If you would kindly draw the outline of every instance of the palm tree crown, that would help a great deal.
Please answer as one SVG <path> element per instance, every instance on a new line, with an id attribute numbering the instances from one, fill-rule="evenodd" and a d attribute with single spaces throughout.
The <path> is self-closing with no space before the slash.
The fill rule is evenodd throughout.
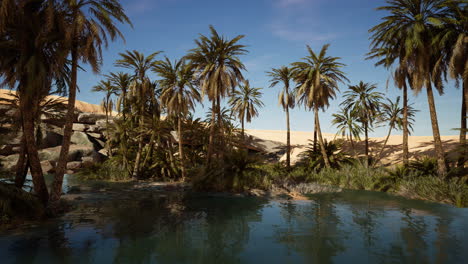
<path id="1" fill-rule="evenodd" d="M 288 108 L 294 108 L 295 106 L 294 93 L 290 89 L 291 82 L 294 77 L 294 73 L 291 68 L 284 66 L 277 69 L 273 68 L 268 74 L 270 78 L 270 86 L 271 88 L 281 83 L 283 87 L 278 96 L 278 101 L 285 111 L 287 107 Z"/>

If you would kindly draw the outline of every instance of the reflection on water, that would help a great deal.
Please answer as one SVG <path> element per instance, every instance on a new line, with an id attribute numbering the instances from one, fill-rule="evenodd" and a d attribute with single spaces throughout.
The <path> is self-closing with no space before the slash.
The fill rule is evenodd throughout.
<path id="1" fill-rule="evenodd" d="M 348 191 L 338 194 L 324 194 L 311 196 L 311 201 L 272 201 L 250 198 L 225 198 L 191 194 L 166 194 L 155 192 L 130 193 L 114 198 L 88 202 L 76 211 L 56 220 L 17 233 L 0 235 L 0 257 L 3 263 L 233 263 L 328 263 L 332 262 L 347 263 L 353 262 L 376 263 L 463 263 L 468 257 L 468 210 L 418 201 L 411 201 L 378 193 L 359 191 Z"/>

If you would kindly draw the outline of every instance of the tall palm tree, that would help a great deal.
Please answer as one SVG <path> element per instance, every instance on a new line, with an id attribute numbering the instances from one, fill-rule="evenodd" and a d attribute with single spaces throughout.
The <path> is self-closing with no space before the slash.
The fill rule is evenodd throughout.
<path id="1" fill-rule="evenodd" d="M 365 83 L 362 81 L 357 85 L 349 86 L 348 90 L 344 94 L 345 100 L 341 104 L 342 107 L 356 115 L 364 128 L 365 142 L 365 147 L 366 165 L 370 164 L 369 163 L 369 138 L 368 133 L 373 127 L 375 121 L 378 117 L 380 113 L 381 100 L 383 99 L 383 94 L 374 90 L 378 88 L 375 84 Z"/>
<path id="2" fill-rule="evenodd" d="M 158 62 L 155 57 L 162 52 L 158 51 L 147 56 L 135 50 L 131 51 L 127 51 L 124 53 L 119 53 L 121 59 L 117 60 L 115 64 L 116 66 L 126 68 L 133 71 L 133 82 L 130 88 L 130 92 L 132 95 L 133 104 L 135 105 L 133 114 L 138 120 L 138 125 L 140 130 L 144 130 L 145 119 L 145 115 L 147 107 L 150 102 L 148 101 L 154 101 L 154 86 L 149 79 L 147 75 L 148 71 L 152 69 Z M 138 179 L 140 176 L 140 170 L 143 148 L 144 139 L 141 135 L 138 139 L 138 147 L 132 174 L 132 177 Z"/>
<path id="3" fill-rule="evenodd" d="M 230 99 L 229 103 L 232 109 L 233 113 L 237 114 L 237 116 L 241 122 L 241 131 L 242 139 L 244 139 L 244 121 L 250 123 L 252 118 L 258 116 L 258 109 L 264 106 L 263 102 L 259 99 L 263 94 L 259 91 L 263 88 L 257 88 L 251 87 L 249 82 L 247 79 L 244 83 L 239 85 L 239 90 L 235 90 Z"/>
<path id="4" fill-rule="evenodd" d="M 95 92 L 102 92 L 106 93 L 101 103 L 101 106 L 105 113 L 106 121 L 106 133 L 107 141 L 106 139 L 107 150 L 107 154 L 112 158 L 112 154 L 110 142 L 110 137 L 109 133 L 110 129 L 109 124 L 109 113 L 111 116 L 114 108 L 114 103 L 112 97 L 114 95 L 116 95 L 116 87 L 111 84 L 113 83 L 109 80 L 101 80 L 97 85 L 93 87 L 92 91 Z"/>
<path id="5" fill-rule="evenodd" d="M 382 158 L 383 152 L 387 144 L 392 131 L 393 129 L 402 130 L 403 128 L 403 119 L 404 109 L 400 105 L 400 97 L 397 97 L 395 101 L 391 101 L 391 100 L 387 98 L 387 103 L 381 103 L 381 113 L 379 122 L 381 123 L 388 124 L 389 130 L 383 145 L 374 163 L 375 166 Z M 416 111 L 410 104 L 407 110 L 408 121 L 408 126 L 409 130 L 413 131 L 414 116 Z"/>
<path id="6" fill-rule="evenodd" d="M 351 148 L 355 154 L 355 147 L 354 140 L 360 140 L 360 135 L 363 131 L 362 127 L 358 124 L 359 120 L 355 113 L 346 109 L 341 108 L 338 113 L 333 114 L 333 118 L 332 123 L 334 125 L 339 129 L 336 135 L 340 135 L 343 137 L 347 137 L 351 144 Z"/>
<path id="7" fill-rule="evenodd" d="M 238 35 L 232 39 L 228 39 L 218 34 L 214 27 L 210 25 L 210 30 L 211 36 L 200 35 L 195 41 L 197 47 L 189 51 L 185 58 L 189 60 L 190 64 L 194 70 L 194 75 L 201 89 L 202 96 L 207 96 L 212 105 L 212 115 L 210 127 L 210 133 L 207 157 L 207 164 L 210 164 L 213 153 L 215 130 L 215 116 L 217 113 L 218 119 L 218 127 L 221 127 L 221 99 L 231 94 L 234 90 L 238 83 L 244 80 L 242 72 L 246 68 L 238 56 L 243 55 L 247 53 L 246 46 L 238 43 L 245 35 Z"/>
<path id="8" fill-rule="evenodd" d="M 299 62 L 292 63 L 294 72 L 294 80 L 297 84 L 297 90 L 296 97 L 300 98 L 304 98 L 304 102 L 309 108 L 313 108 L 315 115 L 315 126 L 317 131 L 318 139 L 321 150 L 326 167 L 330 168 L 330 164 L 324 144 L 321 131 L 318 112 L 320 108 L 323 110 L 329 106 L 329 101 L 335 98 L 338 87 L 338 82 L 343 82 L 348 80 L 340 69 L 346 65 L 338 61 L 342 58 L 329 56 L 327 54 L 329 44 L 325 44 L 317 55 L 307 44 L 307 48 L 309 55 L 305 57 Z"/>
<path id="9" fill-rule="evenodd" d="M 125 121 L 128 113 L 127 98 L 128 92 L 133 81 L 133 76 L 127 73 L 120 72 L 116 73 L 111 73 L 105 77 L 110 81 L 112 85 L 115 89 L 116 94 L 118 97 L 116 103 L 116 109 L 119 114 L 122 114 L 123 120 Z"/>
<path id="10" fill-rule="evenodd" d="M 39 112 L 41 98 L 49 94 L 52 82 L 66 76 L 66 48 L 61 40 L 65 30 L 59 19 L 63 13 L 56 1 L 49 1 L 25 0 L 20 1 L 12 0 L 5 0 L 0 2 L 1 13 L 0 18 L 0 76 L 2 80 L 0 86 L 5 86 L 17 90 L 19 98 L 19 106 L 21 113 L 21 126 L 24 134 L 24 141 L 32 177 L 35 193 L 43 203 L 47 204 L 49 196 L 41 168 L 35 134 L 35 120 Z"/>
<path id="11" fill-rule="evenodd" d="M 399 56 L 394 56 L 394 59 L 399 58 L 406 61 L 407 65 L 411 65 L 411 86 L 416 92 L 420 92 L 425 86 L 428 101 L 434 140 L 434 144 L 438 165 L 438 173 L 440 177 L 444 177 L 447 173 L 447 168 L 445 163 L 444 154 L 439 128 L 433 93 L 433 85 L 440 93 L 443 91 L 442 72 L 436 64 L 442 53 L 441 47 L 433 44 L 436 35 L 439 31 L 434 24 L 435 21 L 439 21 L 447 15 L 447 10 L 442 6 L 446 0 L 386 0 L 387 5 L 376 9 L 391 13 L 384 17 L 382 22 L 370 29 L 373 49 L 389 49 L 396 44 L 405 48 L 399 50 Z"/>
<path id="12" fill-rule="evenodd" d="M 166 56 L 165 60 L 156 65 L 153 69 L 162 79 L 159 82 L 162 93 L 160 99 L 162 103 L 166 108 L 169 115 L 176 118 L 178 123 L 178 134 L 179 156 L 181 164 L 182 179 L 185 179 L 185 158 L 183 150 L 184 137 L 183 136 L 182 122 L 190 112 L 194 110 L 195 103 L 201 101 L 201 96 L 194 84 L 193 75 L 193 69 L 183 60 L 175 61 L 173 65 L 170 60 Z"/>
<path id="13" fill-rule="evenodd" d="M 277 69 L 273 68 L 268 74 L 270 78 L 270 88 L 271 88 L 281 83 L 283 87 L 279 94 L 278 99 L 279 103 L 285 112 L 286 113 L 287 133 L 287 145 L 286 158 L 287 168 L 290 169 L 290 156 L 291 152 L 290 135 L 290 130 L 289 109 L 293 109 L 295 106 L 294 92 L 290 89 L 291 81 L 293 81 L 293 73 L 292 69 L 285 66 L 283 66 Z"/>
<path id="14" fill-rule="evenodd" d="M 50 199 L 52 201 L 58 201 L 62 192 L 63 176 L 65 172 L 71 140 L 72 130 L 75 112 L 75 106 L 77 86 L 77 75 L 80 62 L 89 64 L 95 73 L 99 72 L 102 61 L 102 46 L 107 47 L 108 43 L 108 38 L 113 41 L 118 37 L 125 39 L 115 24 L 115 21 L 131 24 L 130 20 L 125 14 L 123 8 L 118 0 L 65 0 L 62 3 L 65 14 L 62 21 L 67 28 L 64 40 L 68 44 L 71 63 L 71 73 L 68 97 L 68 110 L 63 132 L 63 140 L 56 171 Z"/>
<path id="15" fill-rule="evenodd" d="M 460 135 L 460 145 L 465 146 L 459 160 L 458 165 L 463 166 L 467 159 L 467 149 L 468 149 L 466 136 L 467 132 L 468 89 L 468 35 L 467 31 L 468 25 L 468 4 L 464 1 L 446 1 L 442 4 L 447 8 L 447 14 L 436 24 L 440 30 L 435 40 L 435 44 L 442 48 L 443 52 L 439 59 L 438 64 L 443 70 L 448 68 L 451 78 L 455 79 L 458 87 L 461 79 L 462 92 L 462 96 Z"/>

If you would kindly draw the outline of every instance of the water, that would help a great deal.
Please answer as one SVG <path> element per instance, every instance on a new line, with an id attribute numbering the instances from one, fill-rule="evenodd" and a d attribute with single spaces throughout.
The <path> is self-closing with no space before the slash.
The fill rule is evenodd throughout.
<path id="1" fill-rule="evenodd" d="M 76 211 L 61 218 L 19 231 L 0 234 L 0 263 L 7 263 L 318 263 L 467 263 L 468 257 L 468 210 L 427 202 L 407 200 L 380 193 L 361 191 L 347 191 L 337 194 L 323 194 L 310 196 L 311 201 L 275 201 L 253 198 L 231 197 L 215 197 L 199 194 L 171 194 L 148 191 L 139 193 L 131 192 L 118 192 L 82 202 Z"/>

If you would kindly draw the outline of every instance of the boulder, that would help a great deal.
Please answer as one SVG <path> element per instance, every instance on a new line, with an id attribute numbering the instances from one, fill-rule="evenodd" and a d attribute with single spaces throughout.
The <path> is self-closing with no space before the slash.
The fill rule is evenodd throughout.
<path id="1" fill-rule="evenodd" d="M 90 125 L 78 123 L 73 123 L 72 131 L 73 129 L 73 131 L 77 131 L 84 132 L 88 130 L 89 126 Z"/>
<path id="2" fill-rule="evenodd" d="M 68 157 L 68 161 L 80 161 L 82 157 L 86 156 L 90 156 L 95 152 L 93 147 L 84 146 L 76 145 L 71 145 L 69 151 Z M 58 147 L 43 149 L 39 151 L 39 156 L 41 160 L 58 161 L 61 146 L 58 146 Z"/>
<path id="3" fill-rule="evenodd" d="M 101 114 L 91 113 L 82 113 L 78 114 L 77 122 L 79 123 L 90 124 L 94 124 L 99 120 L 105 119 L 105 115 Z"/>
<path id="4" fill-rule="evenodd" d="M 70 170 L 75 171 L 81 168 L 82 166 L 82 162 L 78 161 L 71 161 L 73 162 L 68 162 L 66 166 L 67 170 Z"/>
<path id="5" fill-rule="evenodd" d="M 10 145 L 2 145 L 4 146 L 0 146 L 0 155 L 2 155 L 6 156 L 11 155 L 16 153 L 18 153 L 14 151 L 14 146 Z"/>
<path id="6" fill-rule="evenodd" d="M 57 164 L 53 161 L 42 161 L 41 164 L 42 170 L 44 174 L 48 174 L 53 173 L 55 169 L 55 164 Z"/>
<path id="7" fill-rule="evenodd" d="M 84 146 L 90 147 L 94 147 L 95 145 L 90 139 L 87 134 L 83 132 L 75 131 L 72 136 L 71 138 L 71 142 L 74 144 Z"/>
<path id="8" fill-rule="evenodd" d="M 105 129 L 105 127 L 101 127 L 96 125 L 90 125 L 87 130 L 87 132 L 94 133 L 99 133 L 104 131 Z"/>
<path id="9" fill-rule="evenodd" d="M 55 132 L 50 130 L 47 130 L 42 132 L 42 137 L 39 146 L 40 149 L 45 148 L 49 148 L 53 147 L 60 146 L 62 145 L 63 137 L 61 134 Z"/>
<path id="10" fill-rule="evenodd" d="M 104 120 L 100 120 L 96 121 L 95 125 L 96 123 L 96 127 L 97 126 L 101 128 L 106 129 L 107 125 L 107 123 L 105 119 Z M 114 122 L 111 118 L 109 121 L 109 125 L 113 124 Z"/>
<path id="11" fill-rule="evenodd" d="M 91 167 L 95 164 L 94 159 L 95 158 L 91 157 L 87 156 L 89 157 L 82 157 L 81 159 L 82 163 L 82 167 L 85 168 L 89 168 Z"/>
<path id="12" fill-rule="evenodd" d="M 104 139 L 104 135 L 100 133 L 86 133 L 87 135 L 93 138 L 98 139 Z"/>

